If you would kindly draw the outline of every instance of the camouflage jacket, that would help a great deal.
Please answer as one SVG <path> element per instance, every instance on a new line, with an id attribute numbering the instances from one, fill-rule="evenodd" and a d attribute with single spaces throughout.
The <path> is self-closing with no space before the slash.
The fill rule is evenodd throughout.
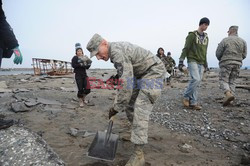
<path id="1" fill-rule="evenodd" d="M 125 110 L 125 109 L 128 104 L 132 94 L 132 89 L 128 89 L 127 86 L 127 79 L 135 78 L 139 79 L 143 77 L 148 71 L 151 67 L 159 64 L 163 65 L 160 59 L 155 56 L 149 51 L 141 47 L 135 45 L 128 42 L 110 42 L 109 45 L 109 53 L 110 61 L 115 64 L 114 65 L 117 70 L 117 73 L 120 79 L 123 81 L 121 89 L 118 89 L 114 104 L 113 106 L 116 111 L 121 111 Z"/>
<path id="2" fill-rule="evenodd" d="M 169 56 L 165 57 L 166 64 L 165 62 L 166 71 L 167 70 L 172 70 L 173 68 L 173 66 L 174 68 L 176 64 L 174 59 L 170 56 Z"/>
<path id="3" fill-rule="evenodd" d="M 219 66 L 222 66 L 230 64 L 242 65 L 242 60 L 246 58 L 247 52 L 247 45 L 245 41 L 241 38 L 236 35 L 231 35 L 231 36 L 224 38 L 218 45 L 216 52 L 216 56 L 219 61 Z"/>

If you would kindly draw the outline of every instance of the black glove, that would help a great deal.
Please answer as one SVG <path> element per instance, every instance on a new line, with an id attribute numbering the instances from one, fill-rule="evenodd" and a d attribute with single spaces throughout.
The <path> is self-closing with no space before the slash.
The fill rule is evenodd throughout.
<path id="1" fill-rule="evenodd" d="M 113 116 L 117 114 L 119 112 L 115 110 L 114 109 L 113 107 L 109 109 L 109 119 Z"/>
<path id="2" fill-rule="evenodd" d="M 117 73 L 116 75 L 112 75 L 107 81 L 106 79 L 106 83 L 110 83 L 114 85 L 118 85 L 118 81 L 119 77 Z"/>
<path id="3" fill-rule="evenodd" d="M 183 64 L 183 60 L 181 58 L 179 61 L 178 69 L 182 72 L 183 72 L 183 67 L 186 65 Z"/>
<path id="4" fill-rule="evenodd" d="M 87 60 L 86 63 L 86 69 L 89 69 L 91 65 L 92 61 L 91 60 Z"/>

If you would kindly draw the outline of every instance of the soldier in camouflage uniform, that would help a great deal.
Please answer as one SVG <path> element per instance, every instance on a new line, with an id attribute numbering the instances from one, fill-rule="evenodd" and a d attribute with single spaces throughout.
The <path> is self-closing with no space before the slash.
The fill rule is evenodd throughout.
<path id="1" fill-rule="evenodd" d="M 117 70 L 117 74 L 122 81 L 122 87 L 124 88 L 118 90 L 113 106 L 109 111 L 109 118 L 110 118 L 119 112 L 126 111 L 129 120 L 132 124 L 131 140 L 135 145 L 133 154 L 128 162 L 125 166 L 141 166 L 145 164 L 143 152 L 143 145 L 148 143 L 148 130 L 149 116 L 153 108 L 152 104 L 154 104 L 161 93 L 161 89 L 163 85 L 163 79 L 166 71 L 164 66 L 160 59 L 155 56 L 149 51 L 140 47 L 135 45 L 128 42 L 108 42 L 99 35 L 95 34 L 90 40 L 87 45 L 87 49 L 90 51 L 91 55 L 90 57 L 96 56 L 98 60 L 102 60 L 106 61 L 110 60 L 114 65 Z M 142 95 L 146 95 L 148 99 L 147 104 L 151 104 L 151 108 L 149 109 L 146 108 L 146 103 L 139 102 L 136 98 Z M 146 85 L 148 81 L 154 81 L 154 87 L 150 88 Z M 133 85 L 131 85 L 131 80 L 134 80 Z M 140 87 L 137 86 L 140 81 Z"/>
<path id="2" fill-rule="evenodd" d="M 224 91 L 225 95 L 225 97 L 223 103 L 224 106 L 228 105 L 235 97 L 235 81 L 238 76 L 240 71 L 240 67 L 242 66 L 242 60 L 246 58 L 247 52 L 247 45 L 245 41 L 242 38 L 238 37 L 238 26 L 231 26 L 228 31 L 228 37 L 224 38 L 219 44 L 216 51 L 216 56 L 219 61 L 220 72 L 219 74 L 220 86 L 223 91 Z"/>
<path id="3" fill-rule="evenodd" d="M 168 51 L 167 56 L 165 59 L 167 62 L 166 66 L 165 64 L 166 69 L 169 74 L 172 74 L 173 68 L 174 68 L 176 64 L 175 61 L 171 56 L 171 52 L 169 52 Z"/>

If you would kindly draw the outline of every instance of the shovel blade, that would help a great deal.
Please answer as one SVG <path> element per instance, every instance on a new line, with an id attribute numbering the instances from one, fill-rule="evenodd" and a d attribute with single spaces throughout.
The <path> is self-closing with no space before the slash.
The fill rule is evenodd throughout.
<path id="1" fill-rule="evenodd" d="M 96 134 L 94 139 L 90 146 L 89 150 L 88 151 L 87 156 L 92 158 L 104 160 L 109 161 L 114 161 L 117 148 L 118 142 L 118 138 L 119 136 L 115 134 L 110 134 L 110 135 L 109 139 L 105 141 L 106 134 L 107 134 L 106 132 L 98 131 Z"/>

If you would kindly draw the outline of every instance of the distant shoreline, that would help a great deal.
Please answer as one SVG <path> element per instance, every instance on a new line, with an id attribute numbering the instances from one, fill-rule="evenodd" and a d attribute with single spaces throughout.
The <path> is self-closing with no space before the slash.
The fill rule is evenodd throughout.
<path id="1" fill-rule="evenodd" d="M 26 71 L 35 70 L 32 68 L 0 68 L 0 71 L 20 71 L 18 70 Z"/>

